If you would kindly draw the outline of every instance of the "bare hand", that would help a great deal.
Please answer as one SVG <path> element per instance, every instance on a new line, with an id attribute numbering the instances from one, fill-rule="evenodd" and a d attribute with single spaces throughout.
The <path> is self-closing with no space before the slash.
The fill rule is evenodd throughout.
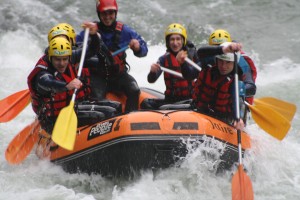
<path id="1" fill-rule="evenodd" d="M 139 52 L 140 48 L 140 45 L 138 40 L 136 39 L 132 39 L 129 44 L 129 47 L 135 52 Z"/>
<path id="2" fill-rule="evenodd" d="M 234 127 L 237 129 L 242 131 L 244 129 L 245 125 L 242 119 L 241 119 L 237 122 L 236 120 L 234 123 Z"/>
<path id="3" fill-rule="evenodd" d="M 242 44 L 238 43 L 235 43 L 231 42 L 233 43 L 228 43 L 228 45 L 223 46 L 222 51 L 223 49 L 223 53 L 232 53 L 240 51 L 242 48 Z"/>
<path id="4" fill-rule="evenodd" d="M 89 34 L 93 35 L 97 33 L 98 29 L 98 27 L 96 23 L 92 22 L 84 22 L 82 25 L 83 28 L 89 28 L 90 30 Z"/>
<path id="5" fill-rule="evenodd" d="M 66 87 L 68 90 L 72 90 L 76 88 L 76 89 L 80 89 L 81 88 L 83 84 L 82 83 L 79 79 L 76 78 L 74 79 L 66 85 Z"/>
<path id="6" fill-rule="evenodd" d="M 182 65 L 185 61 L 186 56 L 187 58 L 187 51 L 180 50 L 182 51 L 179 51 L 176 57 L 177 60 L 180 65 Z"/>
<path id="7" fill-rule="evenodd" d="M 160 68 L 159 64 L 155 63 L 151 65 L 151 67 L 150 72 L 155 73 L 157 73 L 160 69 Z"/>

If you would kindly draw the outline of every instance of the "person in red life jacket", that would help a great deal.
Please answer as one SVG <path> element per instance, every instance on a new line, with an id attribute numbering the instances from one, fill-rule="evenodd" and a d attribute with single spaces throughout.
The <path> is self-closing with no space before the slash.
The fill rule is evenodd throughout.
<path id="1" fill-rule="evenodd" d="M 201 47 L 201 51 L 207 48 L 210 55 L 215 55 L 216 63 L 213 67 L 202 67 L 200 74 L 197 69 L 186 66 L 182 68 L 184 77 L 189 80 L 196 78 L 198 76 L 194 89 L 192 106 L 198 111 L 205 114 L 215 117 L 242 130 L 246 124 L 242 118 L 237 123 L 235 120 L 235 111 L 234 113 L 235 104 L 233 90 L 234 92 L 234 56 L 233 52 L 240 51 L 241 49 L 241 44 L 237 43 L 224 43 L 220 46 L 208 47 Z M 241 116 L 244 116 L 245 108 L 243 97 L 247 92 L 243 83 L 247 81 L 240 67 L 238 77 L 239 75 L 240 96 L 242 96 L 240 100 Z"/>
<path id="2" fill-rule="evenodd" d="M 140 90 L 136 81 L 132 76 L 128 74 L 128 69 L 126 59 L 126 52 L 121 52 L 112 60 L 108 60 L 104 63 L 100 63 L 99 66 L 95 72 L 91 73 L 91 83 L 92 87 L 99 88 L 94 98 L 101 99 L 105 98 L 106 93 L 110 91 L 119 91 L 124 92 L 127 97 L 125 112 L 133 111 L 138 109 Z M 97 13 L 100 21 L 96 23 L 98 30 L 105 45 L 106 45 L 110 52 L 114 52 L 128 45 L 133 52 L 135 56 L 140 57 L 146 56 L 148 52 L 147 44 L 137 32 L 127 25 L 121 22 L 116 20 L 118 11 L 118 6 L 116 0 L 98 0 L 96 6 Z M 77 42 L 83 41 L 83 31 L 76 37 Z"/>
<path id="3" fill-rule="evenodd" d="M 50 29 L 48 33 L 48 42 L 49 44 L 51 40 L 57 37 L 63 37 L 67 39 L 70 43 L 72 45 L 72 49 L 73 51 L 77 49 L 78 47 L 76 43 L 76 34 L 74 29 L 70 24 L 66 23 L 59 23 Z M 83 66 L 85 67 L 82 69 L 83 72 L 81 76 L 81 80 L 84 80 L 89 83 L 87 85 L 91 86 L 90 85 L 90 75 L 88 67 L 87 67 Z M 45 50 L 45 54 L 48 54 L 48 46 Z M 91 92 L 93 92 L 92 90 Z"/>
<path id="4" fill-rule="evenodd" d="M 79 89 L 76 97 L 76 101 L 83 101 L 89 98 L 90 90 L 85 89 L 87 86 L 80 79 L 76 78 L 77 74 L 77 70 L 72 63 L 79 63 L 82 51 L 82 48 L 72 52 L 72 47 L 69 41 L 62 37 L 58 37 L 51 40 L 49 45 L 48 54 L 41 57 L 28 77 L 28 84 L 32 100 L 32 106 L 34 111 L 37 115 L 43 129 L 45 129 L 47 133 L 51 134 L 56 119 L 61 109 L 68 105 L 71 99 L 74 89 Z M 91 41 L 86 52 L 86 57 L 93 56 L 97 51 L 99 47 L 99 38 L 96 31 L 91 29 L 90 32 Z M 94 115 L 98 119 L 104 116 Z"/>
<path id="5" fill-rule="evenodd" d="M 83 65 L 82 73 L 80 79 L 83 82 L 85 82 L 86 90 L 89 90 L 90 94 L 90 98 L 89 101 L 85 101 L 85 104 L 87 104 L 98 105 L 92 109 L 97 110 L 105 113 L 106 117 L 107 116 L 111 115 L 108 113 L 112 113 L 112 109 L 109 107 L 112 107 L 118 111 L 118 113 L 121 113 L 122 109 L 122 104 L 116 101 L 107 100 L 95 101 L 95 99 L 92 99 L 93 94 L 99 89 L 91 86 L 90 83 L 90 69 L 93 73 L 95 63 L 90 63 L 96 61 L 91 60 L 87 62 L 86 61 L 84 67 Z M 74 29 L 70 24 L 66 23 L 61 23 L 51 28 L 48 33 L 48 42 L 50 43 L 51 40 L 57 37 L 63 37 L 67 39 L 69 39 L 68 40 L 72 46 L 72 51 L 76 51 L 76 49 L 81 48 L 77 45 L 76 40 L 76 34 Z M 108 52 L 103 51 L 103 47 L 104 45 L 102 40 L 100 38 L 100 47 L 98 53 L 97 51 L 97 55 L 101 54 L 104 58 L 101 58 L 103 62 L 107 57 L 111 57 L 112 60 L 111 54 L 108 50 Z M 91 25 L 87 22 L 82 24 L 84 25 L 82 26 L 89 26 Z M 48 54 L 48 46 L 45 51 L 45 54 Z M 74 63 L 76 67 L 78 67 L 78 63 Z M 97 59 L 96 64 L 98 64 L 99 60 L 98 61 Z M 87 109 L 88 105 L 84 105 Z M 83 107 L 83 105 L 78 106 Z"/>
<path id="6" fill-rule="evenodd" d="M 76 34 L 74 29 L 70 24 L 66 23 L 59 23 L 51 28 L 48 32 L 48 43 L 50 43 L 52 39 L 59 37 L 63 37 L 67 39 L 70 43 L 72 47 L 72 51 L 76 49 L 77 49 L 76 42 Z M 81 81 L 82 80 L 83 80 L 89 83 L 85 85 L 87 86 L 90 86 L 89 70 L 86 67 L 82 69 Z M 45 50 L 45 54 L 48 54 L 48 48 L 49 48 L 48 46 Z M 89 90 L 91 89 L 89 88 L 85 88 Z"/>
<path id="7" fill-rule="evenodd" d="M 247 76 L 248 78 L 247 77 L 248 80 L 252 79 L 251 82 L 255 83 L 257 75 L 257 69 L 253 61 L 245 52 L 241 50 L 240 52 L 241 56 L 238 63 L 239 67 L 241 68 L 243 72 L 243 76 Z M 225 42 L 233 42 L 231 38 L 231 36 L 226 30 L 222 29 L 218 29 L 214 31 L 210 34 L 209 41 L 209 45 L 215 45 L 219 46 L 221 44 Z M 207 56 L 207 52 L 202 51 L 198 51 L 198 56 L 203 66 L 207 66 L 208 65 L 212 66 L 215 64 L 215 60 L 214 56 Z M 246 96 L 246 101 L 251 104 L 253 103 L 254 96 Z M 252 87 L 251 85 L 249 88 L 245 88 L 249 91 Z M 247 83 L 245 87 L 248 87 Z"/>
<path id="8" fill-rule="evenodd" d="M 196 54 L 196 48 L 191 42 L 187 40 L 187 32 L 185 28 L 180 24 L 176 23 L 172 23 L 166 28 L 165 33 L 165 40 L 167 49 L 165 54 L 159 57 L 157 63 L 152 64 L 150 71 L 147 77 L 149 83 L 153 83 L 157 81 L 157 80 L 163 72 L 161 66 L 168 69 L 176 72 L 181 73 L 181 66 L 176 59 L 176 55 L 182 50 L 186 50 L 190 58 L 193 59 Z M 145 99 L 142 104 L 142 108 L 147 109 L 157 109 L 161 106 L 165 104 L 172 104 L 181 101 L 181 103 L 186 100 L 190 100 L 192 97 L 192 90 L 194 86 L 194 80 L 188 81 L 183 78 L 164 71 L 164 80 L 166 87 L 166 89 L 164 93 L 165 97 L 164 99 Z"/>

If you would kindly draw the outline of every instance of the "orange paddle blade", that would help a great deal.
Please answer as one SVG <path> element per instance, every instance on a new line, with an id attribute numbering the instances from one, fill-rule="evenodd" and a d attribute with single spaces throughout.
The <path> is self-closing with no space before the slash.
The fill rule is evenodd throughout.
<path id="1" fill-rule="evenodd" d="M 30 93 L 28 89 L 26 89 L 13 94 L 5 98 L 0 101 L 0 122 L 7 122 L 11 120 L 17 116 L 30 102 L 31 98 L 30 97 Z"/>
<path id="2" fill-rule="evenodd" d="M 17 135 L 14 138 L 10 143 L 7 148 L 5 154 L 6 160 L 11 164 L 18 164 L 25 160 L 33 148 L 35 144 L 38 140 L 38 134 L 40 127 L 39 121 L 37 120 L 36 120 L 29 125 L 28 125 Z"/>
<path id="3" fill-rule="evenodd" d="M 253 190 L 252 183 L 249 177 L 245 172 L 242 165 L 239 165 L 238 170 L 234 175 L 232 179 L 232 200 L 252 200 L 254 199 L 254 195 Z"/>

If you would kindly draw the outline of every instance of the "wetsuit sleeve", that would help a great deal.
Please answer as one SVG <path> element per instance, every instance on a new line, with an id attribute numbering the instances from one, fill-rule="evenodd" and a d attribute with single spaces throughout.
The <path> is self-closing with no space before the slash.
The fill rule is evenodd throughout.
<path id="1" fill-rule="evenodd" d="M 222 46 L 203 46 L 205 47 L 200 47 L 197 51 L 198 58 L 200 59 L 206 57 L 218 55 L 223 54 Z"/>
<path id="2" fill-rule="evenodd" d="M 147 77 L 147 79 L 149 83 L 153 83 L 156 82 L 156 81 L 162 73 L 162 70 L 159 70 L 157 73 L 151 72 L 150 71 Z"/>
<path id="3" fill-rule="evenodd" d="M 37 92 L 43 95 L 49 95 L 52 93 L 58 93 L 62 92 L 67 91 L 66 84 L 67 86 L 67 83 L 63 81 L 57 80 L 53 75 L 46 71 L 42 71 L 38 73 L 34 81 L 35 81 L 35 85 Z"/>
<path id="4" fill-rule="evenodd" d="M 134 52 L 134 55 L 138 57 L 145 57 L 147 55 L 148 51 L 147 44 L 141 36 L 134 30 L 130 27 L 126 25 L 123 26 L 122 34 L 124 35 L 124 39 L 128 41 L 128 43 L 129 43 L 131 39 L 137 39 L 139 42 L 140 46 L 140 50 L 138 52 Z M 127 44 L 123 44 L 124 47 Z"/>
<path id="5" fill-rule="evenodd" d="M 156 80 L 159 78 L 163 71 L 161 69 L 155 73 L 150 71 L 147 77 L 147 79 L 149 83 L 153 83 L 157 81 Z M 163 56 L 161 56 L 157 62 L 157 64 L 160 64 L 158 65 L 163 66 L 164 60 Z"/>

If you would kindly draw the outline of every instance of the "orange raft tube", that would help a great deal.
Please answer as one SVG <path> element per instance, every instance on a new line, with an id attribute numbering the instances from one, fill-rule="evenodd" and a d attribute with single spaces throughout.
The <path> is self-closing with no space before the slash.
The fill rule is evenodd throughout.
<path id="1" fill-rule="evenodd" d="M 189 110 L 140 110 L 104 120 L 88 126 L 78 128 L 78 132 L 74 149 L 73 151 L 69 151 L 55 145 L 50 145 L 46 143 L 40 143 L 37 149 L 37 153 L 40 157 L 49 159 L 53 162 L 62 166 L 63 169 L 71 173 L 79 172 L 92 173 L 98 173 L 104 176 L 126 176 L 138 173 L 141 170 L 157 168 L 166 168 L 174 165 L 181 158 L 186 156 L 188 152 L 186 141 L 196 141 L 201 143 L 208 138 L 213 138 L 225 144 L 225 150 L 219 159 L 223 161 L 217 167 L 222 170 L 230 168 L 234 163 L 238 161 L 237 142 L 237 134 L 234 128 L 214 118 Z M 141 102 L 144 98 L 155 97 L 157 98 L 160 94 L 148 89 L 142 89 Z M 250 148 L 250 136 L 242 131 L 242 150 Z M 118 96 L 109 97 L 116 100 Z"/>

